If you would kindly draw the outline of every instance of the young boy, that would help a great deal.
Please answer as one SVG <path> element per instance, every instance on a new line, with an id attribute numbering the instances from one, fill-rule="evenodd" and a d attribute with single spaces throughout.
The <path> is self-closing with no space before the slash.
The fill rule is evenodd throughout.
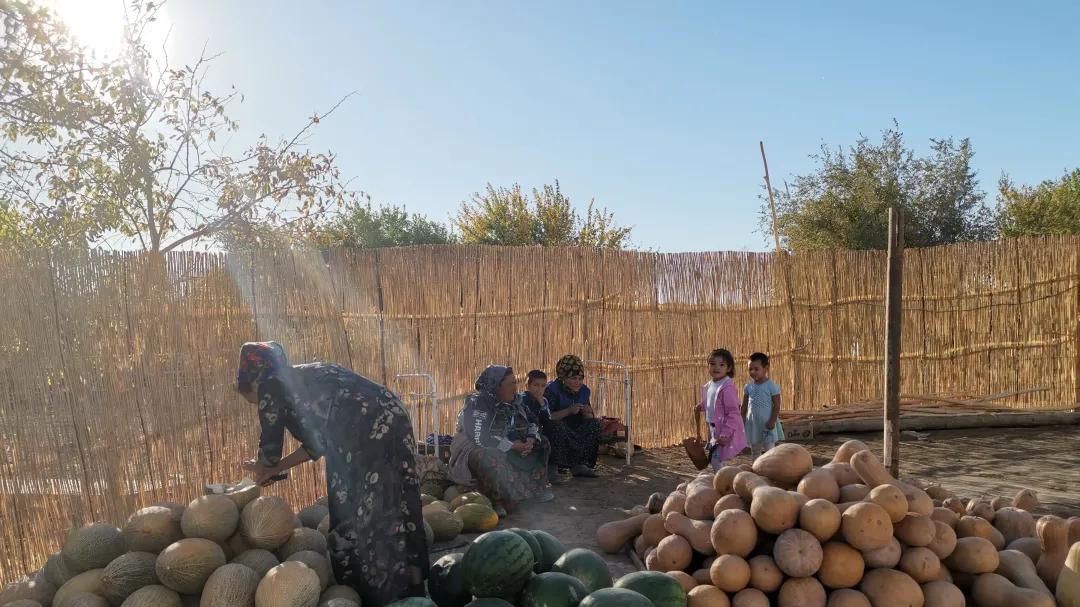
<path id="1" fill-rule="evenodd" d="M 769 358 L 765 353 L 756 352 L 750 356 L 748 363 L 748 373 L 752 380 L 744 388 L 744 396 L 742 404 L 742 414 L 745 421 L 746 440 L 750 443 L 752 460 L 775 446 L 777 442 L 784 439 L 783 430 L 778 418 L 781 407 L 780 387 L 769 378 Z"/>
<path id="2" fill-rule="evenodd" d="M 526 390 L 522 395 L 523 401 L 530 414 L 535 417 L 540 428 L 542 435 L 547 436 L 552 422 L 548 402 L 544 395 L 547 383 L 547 374 L 540 370 L 531 370 L 527 376 Z M 561 484 L 567 481 L 571 476 L 567 470 L 559 470 L 552 464 L 549 468 L 549 481 L 553 484 Z"/>

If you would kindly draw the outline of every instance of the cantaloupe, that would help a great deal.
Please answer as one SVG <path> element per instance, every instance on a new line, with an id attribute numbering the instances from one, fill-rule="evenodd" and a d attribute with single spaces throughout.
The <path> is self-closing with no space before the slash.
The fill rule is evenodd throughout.
<path id="1" fill-rule="evenodd" d="M 101 580 L 101 595 L 114 605 L 119 605 L 134 592 L 142 587 L 159 584 L 156 572 L 156 555 L 148 552 L 129 552 L 118 557 L 105 567 Z"/>
<path id="2" fill-rule="evenodd" d="M 214 571 L 208 579 L 203 588 L 199 607 L 254 607 L 255 594 L 261 578 L 251 568 L 238 564 L 227 564 Z"/>
<path id="3" fill-rule="evenodd" d="M 317 529 L 324 537 L 328 536 L 330 528 L 330 519 L 329 514 L 321 520 L 317 528 Z"/>
<path id="4" fill-rule="evenodd" d="M 450 500 L 443 500 L 448 502 L 451 511 L 455 511 L 460 507 L 467 504 L 482 504 L 490 508 L 492 504 L 488 498 L 482 494 L 474 491 L 462 494 Z"/>
<path id="5" fill-rule="evenodd" d="M 327 541 L 325 537 L 316 530 L 306 527 L 294 529 L 290 537 L 277 551 L 278 557 L 282 560 L 287 560 L 289 556 L 298 552 L 305 551 L 313 551 L 321 554 L 327 552 Z"/>
<path id="6" fill-rule="evenodd" d="M 219 567 L 226 564 L 224 553 L 217 543 L 201 538 L 188 538 L 177 542 L 169 546 L 158 556 L 155 569 L 161 584 L 182 594 L 193 595 L 199 594 L 210 575 Z"/>
<path id="7" fill-rule="evenodd" d="M 333 585 L 324 590 L 319 600 L 318 607 L 326 607 L 326 603 L 334 599 L 347 600 L 359 605 L 361 604 L 361 598 L 357 592 L 352 588 L 348 586 L 338 585 Z"/>
<path id="8" fill-rule="evenodd" d="M 236 530 L 239 519 L 239 511 L 235 503 L 227 497 L 220 495 L 204 495 L 192 501 L 185 510 L 181 520 L 181 528 L 186 537 L 207 539 L 217 542 L 224 542 L 230 538 Z"/>
<path id="9" fill-rule="evenodd" d="M 261 581 L 256 592 L 256 607 L 317 607 L 320 595 L 320 583 L 318 574 L 302 563 L 295 561 L 290 561 L 273 568 Z"/>
<path id="10" fill-rule="evenodd" d="M 69 599 L 83 593 L 89 593 L 96 594 L 101 592 L 101 579 L 104 572 L 103 568 L 86 571 L 75 576 L 70 580 L 58 589 L 53 597 L 52 602 L 56 607 L 64 607 Z"/>
<path id="11" fill-rule="evenodd" d="M 323 553 L 319 553 L 312 551 L 300 551 L 290 556 L 285 562 L 300 562 L 306 565 L 318 575 L 320 583 L 320 592 L 328 587 L 331 580 L 331 567 L 328 559 Z"/>
<path id="12" fill-rule="evenodd" d="M 124 538 L 120 529 L 106 523 L 99 523 L 90 524 L 71 531 L 63 548 L 62 552 L 75 567 L 83 571 L 103 568 L 111 561 L 125 552 L 126 546 Z"/>
<path id="13" fill-rule="evenodd" d="M 294 516 L 290 507 L 281 498 L 274 496 L 262 496 L 249 503 L 243 510 L 240 517 L 240 528 L 244 539 L 251 547 L 272 550 L 277 549 L 291 537 L 294 527 Z"/>
<path id="14" fill-rule="evenodd" d="M 226 488 L 223 495 L 228 498 L 236 504 L 238 511 L 243 509 L 247 504 L 261 496 L 261 486 L 252 483 L 246 484 L 239 484 Z"/>
<path id="15" fill-rule="evenodd" d="M 101 596 L 90 593 L 80 593 L 66 600 L 66 603 L 61 607 L 110 607 L 109 602 Z"/>
<path id="16" fill-rule="evenodd" d="M 136 591 L 131 595 L 122 603 L 121 607 L 182 607 L 180 595 L 170 589 L 160 585 L 146 586 Z"/>
<path id="17" fill-rule="evenodd" d="M 70 561 L 67 557 L 60 553 L 57 553 L 50 556 L 42 570 L 46 581 L 54 587 L 58 588 L 80 572 Z"/>
<path id="18" fill-rule="evenodd" d="M 232 563 L 239 564 L 247 566 L 256 572 L 261 579 L 269 570 L 280 564 L 279 559 L 270 551 L 263 549 L 252 549 L 241 553 L 232 559 Z"/>
<path id="19" fill-rule="evenodd" d="M 326 505 L 314 504 L 303 509 L 297 514 L 304 526 L 313 529 L 317 529 L 319 524 L 324 517 L 328 516 L 329 511 Z"/>
<path id="20" fill-rule="evenodd" d="M 183 538 L 183 533 L 180 521 L 182 515 L 178 517 L 175 511 L 163 506 L 150 506 L 137 511 L 129 517 L 122 531 L 127 550 L 157 554 L 167 546 Z"/>

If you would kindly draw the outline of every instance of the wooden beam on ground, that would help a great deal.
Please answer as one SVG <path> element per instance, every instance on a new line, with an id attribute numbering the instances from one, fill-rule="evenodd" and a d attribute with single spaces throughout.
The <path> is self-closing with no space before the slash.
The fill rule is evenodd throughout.
<path id="1" fill-rule="evenodd" d="M 884 453 L 883 462 L 895 479 L 899 477 L 900 457 L 899 448 L 900 436 L 900 367 L 902 324 L 903 262 L 904 241 L 903 236 L 903 218 L 901 210 L 896 207 L 891 207 L 889 213 L 889 227 L 886 326 L 886 332 L 884 432 Z"/>
<path id="2" fill-rule="evenodd" d="M 1080 412 L 1070 411 L 1038 411 L 1034 412 L 1000 413 L 961 413 L 950 415 L 906 415 L 900 419 L 898 429 L 922 431 L 995 428 L 1011 428 L 1074 425 L 1080 424 Z M 884 426 L 882 418 L 876 417 L 869 418 L 784 422 L 784 428 L 787 440 L 797 442 L 807 440 L 826 434 L 870 432 L 881 432 Z"/>

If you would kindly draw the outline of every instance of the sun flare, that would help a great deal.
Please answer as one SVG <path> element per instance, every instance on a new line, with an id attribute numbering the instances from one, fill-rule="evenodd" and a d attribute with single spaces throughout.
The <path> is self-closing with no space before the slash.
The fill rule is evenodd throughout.
<path id="1" fill-rule="evenodd" d="M 50 0 L 44 4 L 54 10 L 68 28 L 76 40 L 90 52 L 105 57 L 115 57 L 122 50 L 125 21 L 125 0 Z"/>

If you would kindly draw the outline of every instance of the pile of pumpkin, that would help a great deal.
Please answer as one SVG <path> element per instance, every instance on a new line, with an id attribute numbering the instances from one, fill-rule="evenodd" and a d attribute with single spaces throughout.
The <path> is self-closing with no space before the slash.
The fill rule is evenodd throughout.
<path id="1" fill-rule="evenodd" d="M 597 532 L 598 545 L 606 552 L 618 552 L 631 543 L 647 570 L 665 573 L 681 582 L 689 607 L 965 607 L 1080 607 L 1080 519 L 1032 515 L 1040 507 L 1036 493 L 1025 489 L 1010 499 L 962 499 L 940 486 L 909 479 L 894 479 L 865 444 L 858 441 L 848 441 L 837 450 L 832 461 L 815 469 L 810 453 L 798 444 L 780 444 L 749 465 L 724 467 L 716 473 L 704 472 L 669 495 L 655 494 L 631 518 L 602 525 Z"/>
<path id="2" fill-rule="evenodd" d="M 221 488 L 218 494 L 208 485 L 207 493 L 185 505 L 168 502 L 141 509 L 131 515 L 122 529 L 101 521 L 71 530 L 60 552 L 49 557 L 42 569 L 0 591 L 0 607 L 360 607 L 360 597 L 350 587 L 335 585 L 327 550 L 328 510 L 324 500 L 296 512 L 279 497 L 261 496 L 259 486 L 247 485 Z"/>

